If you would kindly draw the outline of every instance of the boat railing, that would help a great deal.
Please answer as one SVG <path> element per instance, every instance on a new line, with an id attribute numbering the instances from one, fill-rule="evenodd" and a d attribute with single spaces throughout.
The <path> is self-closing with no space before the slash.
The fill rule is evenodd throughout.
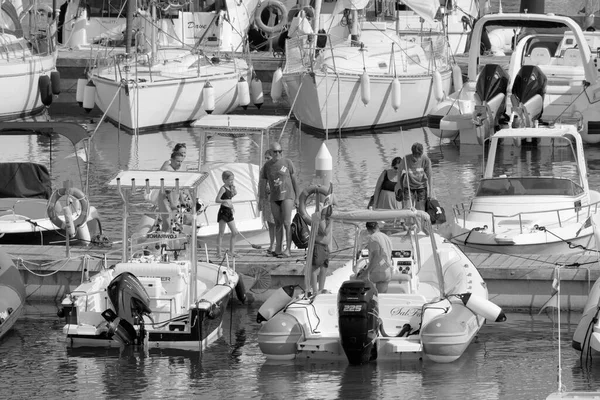
<path id="1" fill-rule="evenodd" d="M 552 214 L 556 214 L 556 221 L 559 227 L 563 227 L 563 223 L 572 217 L 567 217 L 561 218 L 561 213 L 568 213 L 576 216 L 576 222 L 582 222 L 592 215 L 598 213 L 598 209 L 600 202 L 596 202 L 587 205 L 577 206 L 551 210 L 529 211 L 509 215 L 497 214 L 491 211 L 487 211 L 471 210 L 463 203 L 453 206 L 453 210 L 455 223 L 465 229 L 467 229 L 467 222 L 471 224 L 478 222 L 483 226 L 471 228 L 473 229 L 482 228 L 487 225 L 495 235 L 498 219 L 511 219 L 518 220 L 520 232 L 523 233 L 524 229 L 528 229 L 537 216 L 543 215 L 547 216 Z M 480 215 L 484 217 L 467 221 L 468 215 Z M 547 223 L 548 219 L 542 220 Z"/>

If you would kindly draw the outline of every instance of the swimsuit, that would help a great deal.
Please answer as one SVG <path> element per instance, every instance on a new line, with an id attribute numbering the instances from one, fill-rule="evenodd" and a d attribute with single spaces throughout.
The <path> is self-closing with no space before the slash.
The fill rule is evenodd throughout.
<path id="1" fill-rule="evenodd" d="M 217 216 L 217 222 L 220 222 L 222 220 L 227 223 L 228 223 L 234 220 L 234 216 L 233 209 L 222 204 L 221 203 Z M 224 186 L 225 190 L 220 199 L 223 200 L 229 200 L 233 198 L 233 195 L 230 189 Z"/>

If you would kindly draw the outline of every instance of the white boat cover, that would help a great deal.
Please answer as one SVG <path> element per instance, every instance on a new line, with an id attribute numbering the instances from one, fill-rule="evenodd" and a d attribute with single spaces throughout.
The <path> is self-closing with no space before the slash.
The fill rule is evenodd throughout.
<path id="1" fill-rule="evenodd" d="M 285 121 L 288 116 L 242 115 L 216 115 L 213 114 L 204 116 L 192 123 L 192 126 L 208 131 L 230 131 L 234 135 L 247 135 L 249 131 L 258 133 L 269 129 Z"/>

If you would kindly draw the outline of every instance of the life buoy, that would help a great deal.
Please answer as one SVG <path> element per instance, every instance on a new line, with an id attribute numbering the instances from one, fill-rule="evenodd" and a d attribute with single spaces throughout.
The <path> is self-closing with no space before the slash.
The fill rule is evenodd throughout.
<path id="1" fill-rule="evenodd" d="M 82 226 L 87 220 L 89 216 L 89 202 L 86 195 L 79 189 L 75 188 L 70 188 L 70 196 L 79 202 L 81 209 L 77 217 L 73 222 L 76 229 Z M 56 208 L 56 205 L 59 199 L 66 196 L 67 190 L 66 188 L 61 188 L 53 192 L 48 202 L 47 214 L 52 223 L 58 227 L 62 228 L 65 222 L 60 218 Z"/>
<path id="2" fill-rule="evenodd" d="M 304 221 L 309 225 L 311 225 L 311 216 L 308 214 L 306 204 L 307 198 L 314 194 L 318 193 L 324 196 L 329 195 L 329 189 L 324 186 L 317 185 L 313 185 L 308 187 L 309 188 L 304 189 L 300 195 L 298 203 L 298 212 Z"/>
<path id="3" fill-rule="evenodd" d="M 284 4 L 277 0 L 265 0 L 257 8 L 255 14 L 255 23 L 257 28 L 267 33 L 277 33 L 283 30 L 283 28 L 288 24 L 288 12 Z M 271 14 L 276 14 L 276 24 L 272 26 L 267 25 L 268 21 L 272 19 Z M 263 20 L 263 12 L 268 10 L 270 15 L 266 18 L 267 22 L 266 24 Z"/>

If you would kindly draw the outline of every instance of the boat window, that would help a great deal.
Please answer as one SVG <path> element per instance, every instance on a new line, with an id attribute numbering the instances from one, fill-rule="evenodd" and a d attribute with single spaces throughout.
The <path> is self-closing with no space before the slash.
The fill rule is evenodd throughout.
<path id="1" fill-rule="evenodd" d="M 127 5 L 127 0 L 88 0 L 87 4 L 89 5 L 90 17 L 117 18 L 117 17 L 124 18 L 126 17 Z"/>
<path id="2" fill-rule="evenodd" d="M 546 196 L 550 195 L 565 196 L 575 196 L 583 193 L 583 188 L 569 179 L 547 177 L 549 178 L 510 178 L 501 178 L 483 179 L 480 184 L 476 194 L 477 197 L 494 196 L 509 196 L 516 195 L 521 196 L 526 195 L 537 196 L 535 195 Z"/>

